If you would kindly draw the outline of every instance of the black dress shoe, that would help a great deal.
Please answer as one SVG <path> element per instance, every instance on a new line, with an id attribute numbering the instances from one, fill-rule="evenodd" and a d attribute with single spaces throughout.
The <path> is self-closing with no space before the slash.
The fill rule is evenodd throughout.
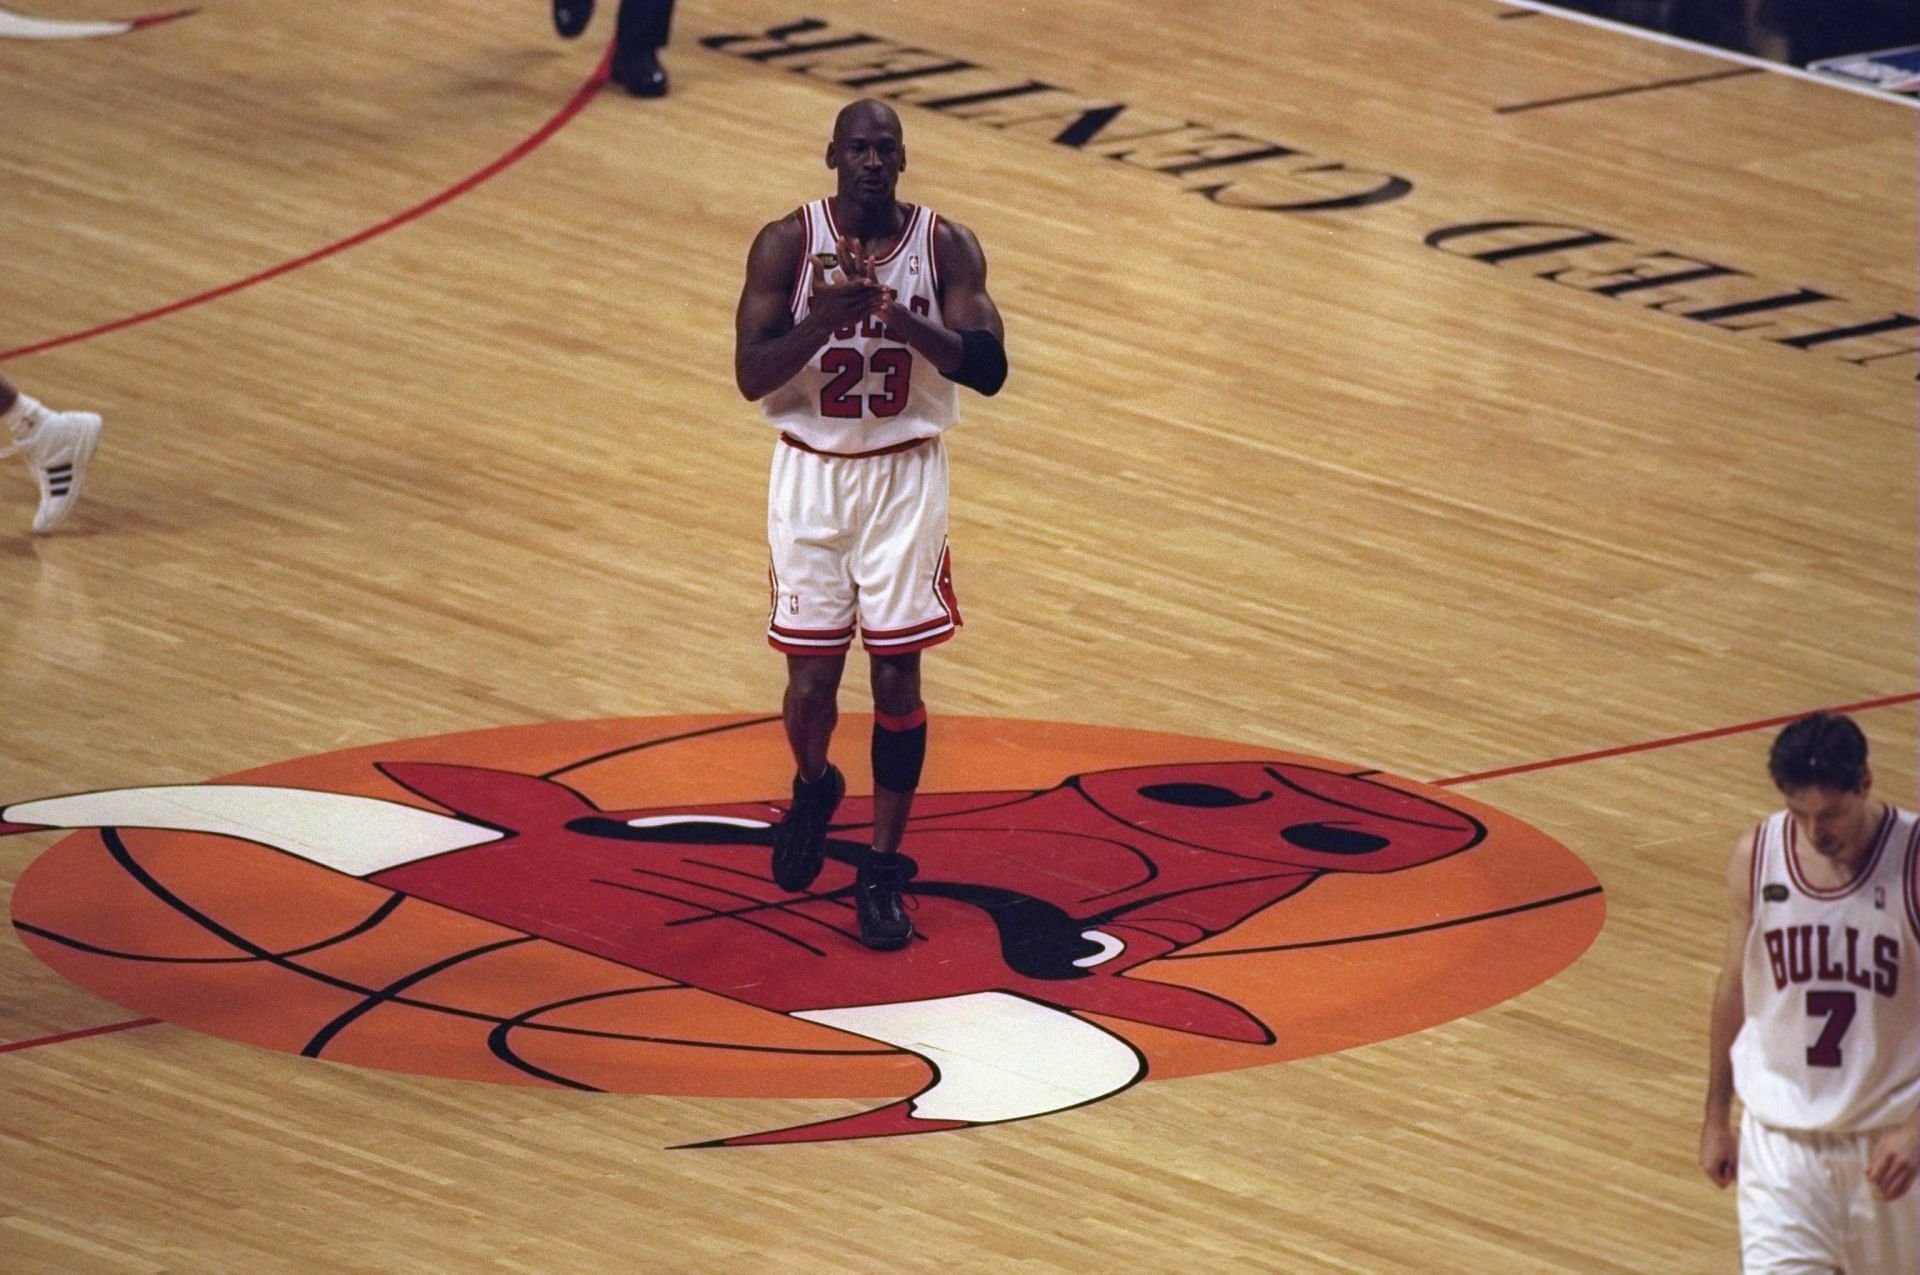
<path id="1" fill-rule="evenodd" d="M 658 60 L 657 50 L 648 48 L 631 55 L 617 53 L 611 71 L 611 78 L 625 88 L 629 94 L 638 97 L 661 97 L 668 93 L 668 77 Z"/>
<path id="2" fill-rule="evenodd" d="M 570 39 L 577 37 L 583 32 L 589 23 L 594 10 L 594 0 L 553 0 L 552 10 L 554 26 L 560 36 Z"/>

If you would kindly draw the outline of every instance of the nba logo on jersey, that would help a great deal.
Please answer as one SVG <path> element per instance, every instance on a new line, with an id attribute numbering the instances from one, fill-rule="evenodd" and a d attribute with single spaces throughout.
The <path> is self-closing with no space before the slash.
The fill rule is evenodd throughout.
<path id="1" fill-rule="evenodd" d="M 1884 887 L 1876 886 L 1874 890 L 1874 905 L 1877 910 L 1884 910 L 1885 906 L 1885 891 Z"/>
<path id="2" fill-rule="evenodd" d="M 908 264 L 908 274 L 917 276 L 920 272 L 920 258 L 918 254 L 909 255 Z"/>

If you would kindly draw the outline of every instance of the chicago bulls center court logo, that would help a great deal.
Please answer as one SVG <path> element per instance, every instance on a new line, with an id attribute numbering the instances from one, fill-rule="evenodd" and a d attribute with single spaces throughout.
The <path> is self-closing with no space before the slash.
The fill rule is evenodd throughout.
<path id="1" fill-rule="evenodd" d="M 1338 763 L 1211 740 L 1048 723 L 943 717 L 903 850 L 914 859 L 915 942 L 897 954 L 860 947 L 849 892 L 866 849 L 870 780 L 852 765 L 822 874 L 809 893 L 790 896 L 770 882 L 771 845 L 791 764 L 778 718 L 704 717 L 547 724 L 407 741 L 301 759 L 199 785 L 127 789 L 19 802 L 0 810 L 0 833 L 76 828 L 29 867 L 14 892 L 14 925 L 27 947 L 62 975 L 120 1004 L 180 1025 L 313 1058 L 465 1079 L 626 1093 L 868 1099 L 861 1114 L 703 1144 L 738 1145 L 914 1134 L 1043 1116 L 1106 1098 L 1138 1082 L 1287 1061 L 1416 1031 L 1501 1002 L 1564 969 L 1593 941 L 1605 913 L 1599 884 L 1580 860 L 1539 831 L 1452 793 Z"/>

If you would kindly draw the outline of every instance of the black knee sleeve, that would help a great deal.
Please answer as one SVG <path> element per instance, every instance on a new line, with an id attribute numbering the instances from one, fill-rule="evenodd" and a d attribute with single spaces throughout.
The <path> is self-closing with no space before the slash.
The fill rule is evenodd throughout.
<path id="1" fill-rule="evenodd" d="M 924 710 L 915 715 L 918 719 L 916 723 L 903 729 L 894 729 L 877 718 L 872 733 L 871 756 L 873 776 L 878 786 L 894 792 L 912 792 L 917 790 L 925 759 L 927 732 Z"/>

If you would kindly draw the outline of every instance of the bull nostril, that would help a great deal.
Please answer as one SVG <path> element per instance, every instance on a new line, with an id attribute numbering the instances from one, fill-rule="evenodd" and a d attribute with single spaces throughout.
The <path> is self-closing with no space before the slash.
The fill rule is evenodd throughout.
<path id="1" fill-rule="evenodd" d="M 1205 783 L 1176 782 L 1143 786 L 1138 791 L 1141 796 L 1159 803 L 1193 808 L 1216 809 L 1256 804 L 1271 798 L 1272 792 L 1264 792 L 1252 797 L 1243 796 L 1226 787 Z"/>
<path id="2" fill-rule="evenodd" d="M 1280 835 L 1283 840 L 1296 847 L 1314 852 L 1341 855 L 1356 855 L 1373 853 L 1391 844 L 1387 838 L 1355 829 L 1327 823 L 1315 822 L 1293 825 L 1281 830 Z"/>

